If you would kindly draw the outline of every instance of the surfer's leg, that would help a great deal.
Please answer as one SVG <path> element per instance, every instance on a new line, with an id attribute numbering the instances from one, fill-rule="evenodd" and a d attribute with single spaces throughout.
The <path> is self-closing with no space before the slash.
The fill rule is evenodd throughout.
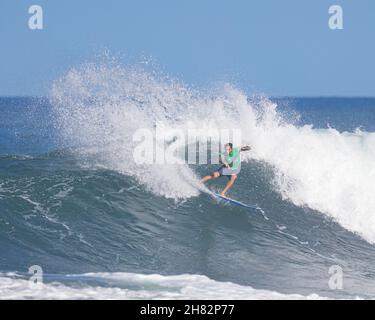
<path id="1" fill-rule="evenodd" d="M 223 191 L 221 193 L 222 196 L 225 196 L 226 192 L 231 188 L 235 181 L 237 177 L 238 176 L 234 174 L 232 175 L 231 175 L 230 179 L 227 184 Z"/>
<path id="2" fill-rule="evenodd" d="M 209 180 L 218 178 L 220 176 L 219 172 L 216 171 L 211 174 L 213 175 L 209 175 L 202 178 L 201 181 L 203 183 Z"/>

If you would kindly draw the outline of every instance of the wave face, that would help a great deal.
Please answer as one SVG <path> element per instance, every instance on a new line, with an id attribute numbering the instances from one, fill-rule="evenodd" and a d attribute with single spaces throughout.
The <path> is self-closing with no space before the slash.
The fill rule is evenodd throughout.
<path id="1" fill-rule="evenodd" d="M 197 280 L 212 288 L 223 282 L 231 282 L 241 292 L 240 297 L 261 297 L 254 290 L 266 290 L 268 296 L 287 295 L 345 298 L 352 297 L 371 297 L 375 291 L 373 260 L 375 236 L 374 168 L 375 152 L 374 99 L 272 99 L 260 96 L 249 96 L 232 85 L 226 84 L 207 89 L 191 88 L 178 81 L 138 67 L 88 63 L 73 69 L 54 83 L 49 99 L 0 98 L 0 202 L 0 272 L 26 272 L 30 265 L 41 265 L 46 274 L 72 274 L 78 277 L 91 273 L 99 277 L 104 273 L 127 278 L 157 274 L 159 278 L 180 275 L 183 283 Z M 269 219 L 240 207 L 218 203 L 207 194 L 210 190 L 220 191 L 225 182 L 219 179 L 202 187 L 199 182 L 200 177 L 212 171 L 214 165 L 162 164 L 140 165 L 134 162 L 133 153 L 137 143 L 133 141 L 133 134 L 140 128 L 152 130 L 157 128 L 166 135 L 173 129 L 201 129 L 203 141 L 206 132 L 224 129 L 241 129 L 242 143 L 252 145 L 252 151 L 244 155 L 241 173 L 230 193 L 235 199 L 260 205 Z M 344 290 L 332 290 L 328 288 L 329 268 L 332 264 L 341 266 L 344 273 Z M 17 289 L 9 291 L 8 284 L 20 289 L 18 297 L 25 295 L 23 278 L 3 276 L 1 290 L 6 296 L 17 295 Z M 119 288 L 120 297 L 127 297 L 117 282 L 104 285 L 98 296 L 108 297 Z M 69 289 L 69 280 L 63 277 L 61 283 L 62 292 L 89 295 L 90 282 L 74 293 Z M 179 144 L 177 137 L 167 136 L 168 144 Z M 164 141 L 156 139 L 155 149 L 164 148 Z M 224 285 L 221 292 L 232 292 L 234 287 Z"/>

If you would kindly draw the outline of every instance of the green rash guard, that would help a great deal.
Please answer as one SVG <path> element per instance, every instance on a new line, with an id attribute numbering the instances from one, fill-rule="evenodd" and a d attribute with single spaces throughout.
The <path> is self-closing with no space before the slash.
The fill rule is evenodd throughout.
<path id="1" fill-rule="evenodd" d="M 240 149 L 238 148 L 233 148 L 231 152 L 229 154 L 225 153 L 225 152 L 221 154 L 222 159 L 227 163 L 232 170 L 237 170 L 239 166 L 241 161 L 240 156 Z"/>

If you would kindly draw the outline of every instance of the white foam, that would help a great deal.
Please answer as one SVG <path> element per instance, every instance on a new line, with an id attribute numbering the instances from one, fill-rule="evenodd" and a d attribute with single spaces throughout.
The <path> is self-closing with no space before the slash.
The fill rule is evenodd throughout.
<path id="1" fill-rule="evenodd" d="M 282 125 L 276 122 L 271 127 L 265 128 L 259 125 L 252 139 L 254 147 L 253 157 L 267 162 L 273 166 L 275 173 L 274 186 L 282 195 L 284 199 L 288 199 L 298 206 L 305 206 L 319 211 L 334 219 L 345 228 L 358 234 L 371 243 L 375 243 L 375 198 L 371 194 L 375 187 L 375 134 L 358 131 L 354 133 L 341 133 L 333 129 L 314 129 L 310 126 L 298 127 L 291 125 Z"/>
<path id="2" fill-rule="evenodd" d="M 89 274 L 67 276 L 66 279 L 74 280 L 75 278 L 84 281 L 96 280 L 107 281 L 111 283 L 110 287 L 95 285 L 84 285 L 78 288 L 76 282 L 75 286 L 59 282 L 55 282 L 44 284 L 38 289 L 29 286 L 28 280 L 17 278 L 11 275 L 0 275 L 0 299 L 125 299 L 216 299 L 224 300 L 235 299 L 246 299 L 250 300 L 269 299 L 326 299 L 316 294 L 305 296 L 297 294 L 284 294 L 273 291 L 265 290 L 258 290 L 248 286 L 244 286 L 228 282 L 221 282 L 212 280 L 205 276 L 184 274 L 173 276 L 164 276 L 156 274 L 150 275 L 131 273 L 87 273 Z"/>

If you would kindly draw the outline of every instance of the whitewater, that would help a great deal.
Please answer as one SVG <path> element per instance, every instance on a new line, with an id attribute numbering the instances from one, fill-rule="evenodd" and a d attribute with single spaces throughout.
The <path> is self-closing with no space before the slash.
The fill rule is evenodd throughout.
<path id="1" fill-rule="evenodd" d="M 81 154 L 100 153 L 93 162 L 134 177 L 157 195 L 175 198 L 188 198 L 199 194 L 193 182 L 198 180 L 196 174 L 185 166 L 158 165 L 140 166 L 134 163 L 132 150 L 136 145 L 132 140 L 132 135 L 139 128 L 151 129 L 157 124 L 160 129 L 200 129 L 203 133 L 220 129 L 240 129 L 242 133 L 242 143 L 253 146 L 253 151 L 243 157 L 243 161 L 258 160 L 271 166 L 274 174 L 273 187 L 285 200 L 289 200 L 298 206 L 305 206 L 318 211 L 334 219 L 345 228 L 358 234 L 371 243 L 375 243 L 375 199 L 372 195 L 375 185 L 375 132 L 362 132 L 359 128 L 354 132 L 340 132 L 333 128 L 317 129 L 311 125 L 297 126 L 277 112 L 277 105 L 265 97 L 252 102 L 243 92 L 227 84 L 211 93 L 201 92 L 187 88 L 176 82 L 157 78 L 148 73 L 103 65 L 88 64 L 72 70 L 53 87 L 52 96 L 62 137 L 69 145 L 85 146 Z"/>

